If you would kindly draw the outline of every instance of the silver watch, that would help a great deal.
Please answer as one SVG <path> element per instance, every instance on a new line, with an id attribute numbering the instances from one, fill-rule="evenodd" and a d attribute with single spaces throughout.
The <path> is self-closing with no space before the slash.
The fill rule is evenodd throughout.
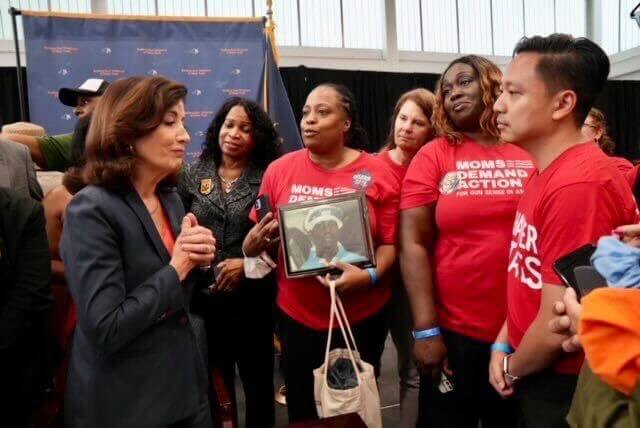
<path id="1" fill-rule="evenodd" d="M 505 377 L 510 383 L 514 383 L 520 379 L 520 377 L 519 376 L 515 376 L 509 373 L 509 358 L 514 354 L 508 354 L 503 357 L 503 373 Z"/>

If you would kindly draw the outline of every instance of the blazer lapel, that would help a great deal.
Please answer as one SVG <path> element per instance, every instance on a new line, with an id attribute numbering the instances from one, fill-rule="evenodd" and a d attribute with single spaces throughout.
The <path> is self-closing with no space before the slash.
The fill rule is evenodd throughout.
<path id="1" fill-rule="evenodd" d="M 129 205 L 141 222 L 148 238 L 151 242 L 158 255 L 160 256 L 164 263 L 168 263 L 170 259 L 169 254 L 159 234 L 147 209 L 139 195 L 135 190 L 130 190 L 125 196 L 125 202 Z"/>

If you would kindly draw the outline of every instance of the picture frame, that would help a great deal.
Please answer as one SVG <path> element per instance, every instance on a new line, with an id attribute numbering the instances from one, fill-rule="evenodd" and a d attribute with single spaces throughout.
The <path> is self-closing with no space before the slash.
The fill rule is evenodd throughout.
<path id="1" fill-rule="evenodd" d="M 350 263 L 361 268 L 376 267 L 375 256 L 370 228 L 369 213 L 366 198 L 363 192 L 354 192 L 346 195 L 316 200 L 291 203 L 279 207 L 279 224 L 286 275 L 289 278 L 296 278 L 341 272 L 329 264 L 339 261 Z"/>

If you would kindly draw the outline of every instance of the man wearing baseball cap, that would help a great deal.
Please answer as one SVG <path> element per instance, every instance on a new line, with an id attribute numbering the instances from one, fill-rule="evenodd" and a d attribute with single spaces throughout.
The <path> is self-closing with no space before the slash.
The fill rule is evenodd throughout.
<path id="1" fill-rule="evenodd" d="M 73 133 L 50 136 L 36 137 L 3 132 L 0 136 L 27 146 L 30 150 L 33 161 L 43 169 L 54 170 L 64 172 L 70 165 L 70 149 Z M 90 78 L 77 88 L 60 88 L 58 95 L 61 103 L 74 108 L 74 115 L 80 119 L 89 117 L 109 84 L 106 80 Z"/>
<path id="2" fill-rule="evenodd" d="M 301 267 L 302 270 L 310 269 L 314 269 L 327 266 L 338 261 L 346 263 L 355 263 L 365 260 L 365 257 L 347 250 L 344 247 L 339 241 L 339 233 L 343 226 L 343 212 L 340 208 L 328 205 L 320 205 L 309 210 L 304 222 L 304 229 L 309 235 L 313 245 L 310 251 L 309 257 Z"/>

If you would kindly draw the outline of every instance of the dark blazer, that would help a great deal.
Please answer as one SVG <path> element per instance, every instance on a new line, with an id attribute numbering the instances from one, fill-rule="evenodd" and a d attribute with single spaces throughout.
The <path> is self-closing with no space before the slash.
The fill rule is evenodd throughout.
<path id="1" fill-rule="evenodd" d="M 206 399 L 207 379 L 203 358 L 196 341 L 196 331 L 188 316 L 189 284 L 181 285 L 176 271 L 169 265 L 170 257 L 141 198 L 134 190 L 122 195 L 94 186 L 88 186 L 74 196 L 67 209 L 60 253 L 65 263 L 68 285 L 78 309 L 78 323 L 72 343 L 65 409 L 66 425 L 77 427 L 160 427 L 175 423 L 198 413 L 200 403 Z M 184 211 L 179 198 L 174 191 L 158 193 L 177 237 Z"/>
<path id="2" fill-rule="evenodd" d="M 12 413 L 20 413 L 23 418 L 28 414 L 29 408 L 44 382 L 48 363 L 46 344 L 49 312 L 52 302 L 50 284 L 51 270 L 43 207 L 28 196 L 10 189 L 0 188 L 0 376 L 3 391 L 7 393 L 3 402 L 3 418 L 8 421 L 12 420 Z M 15 426 L 22 425 L 15 420 Z"/>
<path id="3" fill-rule="evenodd" d="M 38 201 L 43 200 L 43 191 L 38 181 L 29 150 L 26 146 L 15 142 L 0 138 L 0 186 L 6 187 L 14 190 L 24 195 L 29 196 Z"/>
<path id="4" fill-rule="evenodd" d="M 243 258 L 242 244 L 245 237 L 255 223 L 247 217 L 257 197 L 264 171 L 250 164 L 234 185 L 230 193 L 224 195 L 217 172 L 217 167 L 211 158 L 199 161 L 181 173 L 178 189 L 186 210 L 194 214 L 200 224 L 211 229 L 216 239 L 216 262 L 231 258 Z"/>

